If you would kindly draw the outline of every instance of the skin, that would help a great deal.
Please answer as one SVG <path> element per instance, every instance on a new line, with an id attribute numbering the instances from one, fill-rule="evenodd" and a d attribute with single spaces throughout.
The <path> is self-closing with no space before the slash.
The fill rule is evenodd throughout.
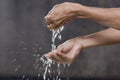
<path id="1" fill-rule="evenodd" d="M 44 56 L 53 60 L 54 61 L 64 64 L 69 64 L 73 62 L 80 53 L 80 51 L 86 48 L 91 47 L 107 45 L 113 44 L 120 43 L 120 12 L 120 8 L 103 8 L 93 7 L 85 6 L 81 4 L 68 2 L 63 2 L 65 3 L 58 4 L 53 7 L 50 11 L 45 18 L 47 26 L 50 29 L 56 29 L 63 25 L 64 25 L 77 18 L 83 18 L 91 20 L 105 26 L 109 27 L 109 28 L 92 34 L 81 37 L 78 37 L 68 40 L 62 44 L 58 46 L 58 47 L 54 52 L 50 52 L 44 55 Z"/>

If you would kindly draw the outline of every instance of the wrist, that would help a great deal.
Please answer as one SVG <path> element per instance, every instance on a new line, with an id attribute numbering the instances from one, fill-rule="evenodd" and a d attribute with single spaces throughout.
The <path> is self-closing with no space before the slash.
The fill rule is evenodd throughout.
<path id="1" fill-rule="evenodd" d="M 88 38 L 85 36 L 80 37 L 82 36 L 78 37 L 76 37 L 76 39 L 78 43 L 81 47 L 83 49 L 85 49 L 89 47 L 93 46 L 94 43 L 93 42 L 91 39 L 92 38 Z"/>
<path id="2" fill-rule="evenodd" d="M 77 4 L 77 5 L 73 11 L 75 14 L 77 19 L 78 18 L 86 18 L 92 20 L 99 21 L 97 22 L 102 21 L 103 21 L 107 20 L 106 13 L 107 12 L 105 8 L 91 7 Z"/>
<path id="3" fill-rule="evenodd" d="M 73 4 L 69 6 L 71 6 L 70 9 L 70 13 L 74 15 L 75 18 L 81 18 L 86 17 L 88 16 L 84 13 L 86 13 L 86 9 L 87 7 L 83 5 L 76 3 L 71 3 Z"/>
<path id="4" fill-rule="evenodd" d="M 80 4 L 77 4 L 73 7 L 75 8 L 71 11 L 75 14 L 76 18 L 88 18 L 89 16 L 89 11 L 90 11 L 88 7 Z"/>
<path id="5" fill-rule="evenodd" d="M 82 42 L 83 38 L 84 37 L 80 36 L 75 38 L 72 40 L 76 40 L 75 41 L 79 46 L 80 49 L 84 49 L 85 47 L 83 40 Z"/>

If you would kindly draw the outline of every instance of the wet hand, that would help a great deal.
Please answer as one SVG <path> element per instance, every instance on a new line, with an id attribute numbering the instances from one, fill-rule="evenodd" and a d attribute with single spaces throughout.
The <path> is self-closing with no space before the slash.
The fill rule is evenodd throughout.
<path id="1" fill-rule="evenodd" d="M 63 2 L 65 3 L 58 4 L 53 7 L 49 12 L 47 15 L 46 17 L 45 15 L 45 20 L 48 28 L 51 29 L 56 29 L 62 26 L 63 26 L 71 21 L 76 18 L 77 14 L 76 12 L 78 8 L 79 10 L 80 5 L 81 7 L 82 5 L 75 3 L 67 2 Z"/>
<path id="2" fill-rule="evenodd" d="M 51 52 L 48 52 L 50 53 L 43 55 L 47 58 L 51 58 L 50 59 L 59 63 L 65 64 L 69 64 L 73 62 L 80 52 L 82 48 L 82 44 L 75 38 L 73 39 L 71 39 L 58 46 L 58 47 L 55 51 Z"/>

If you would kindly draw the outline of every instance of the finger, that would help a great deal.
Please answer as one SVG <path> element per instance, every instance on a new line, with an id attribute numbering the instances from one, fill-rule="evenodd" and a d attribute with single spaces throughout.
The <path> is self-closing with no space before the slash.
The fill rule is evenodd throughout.
<path id="1" fill-rule="evenodd" d="M 64 63 L 66 62 L 57 55 L 55 53 L 52 58 L 57 62 L 60 63 Z"/>
<path id="2" fill-rule="evenodd" d="M 69 52 L 72 48 L 72 43 L 70 43 L 67 41 L 63 43 L 64 47 L 63 48 L 62 53 L 66 53 L 65 54 Z"/>
<path id="3" fill-rule="evenodd" d="M 47 24 L 48 25 L 54 22 L 55 21 L 59 21 L 56 19 L 57 15 L 56 17 L 55 12 L 52 8 L 52 11 L 51 9 L 47 15 L 46 17 L 45 15 L 45 20 Z"/>
<path id="4" fill-rule="evenodd" d="M 54 24 L 50 24 L 46 26 L 50 29 L 54 29 L 55 27 L 55 25 Z"/>
<path id="5" fill-rule="evenodd" d="M 65 64 L 70 64 L 70 62 L 68 58 L 63 55 L 59 54 L 57 54 L 58 56 L 62 58 L 64 62 L 62 63 Z"/>
<path id="6" fill-rule="evenodd" d="M 53 50 L 55 51 L 51 53 L 51 59 L 54 61 L 61 63 L 64 63 L 62 64 L 66 63 L 62 58 L 57 55 L 59 53 L 61 53 L 57 50 Z"/>
<path id="7" fill-rule="evenodd" d="M 47 16 L 45 16 L 46 21 L 48 25 L 50 24 L 55 16 L 55 13 L 56 9 L 55 11 L 56 6 L 55 6 L 48 12 Z"/>
<path id="8" fill-rule="evenodd" d="M 57 49 L 58 50 L 63 53 L 67 53 L 69 51 L 70 47 L 69 45 L 65 44 L 65 41 L 64 43 L 58 46 Z"/>
<path id="9" fill-rule="evenodd" d="M 50 58 L 53 62 L 54 61 L 57 62 L 57 58 L 56 60 L 52 54 Z"/>
<path id="10" fill-rule="evenodd" d="M 53 52 L 49 52 L 49 53 L 42 55 L 45 56 L 46 58 L 50 58 L 52 56 Z"/>
<path id="11" fill-rule="evenodd" d="M 62 54 L 58 53 L 57 56 L 58 56 L 65 62 L 63 63 L 68 63 L 69 61 L 69 60 L 65 55 L 61 53 Z"/>
<path id="12" fill-rule="evenodd" d="M 74 19 L 71 17 L 69 18 L 68 18 L 61 24 L 65 25 L 72 21 Z"/>
<path id="13" fill-rule="evenodd" d="M 55 17 L 55 14 L 51 14 L 53 13 L 49 14 L 45 17 L 45 18 L 47 25 L 49 29 L 57 29 L 65 24 L 65 20 L 64 19 L 65 17 L 59 19 L 59 17 Z"/>
<path id="14" fill-rule="evenodd" d="M 45 16 L 45 21 L 47 25 L 48 25 L 52 23 L 52 19 L 51 19 L 50 15 L 46 15 L 48 16 Z"/>
<path id="15" fill-rule="evenodd" d="M 48 52 L 50 53 L 43 55 L 47 58 L 49 58 L 54 61 L 59 61 L 54 57 L 57 51 L 57 50 L 52 51 L 54 52 Z"/>
<path id="16" fill-rule="evenodd" d="M 42 55 L 45 56 L 47 58 L 51 57 L 50 56 L 49 54 L 44 54 L 46 55 Z"/>
<path id="17" fill-rule="evenodd" d="M 58 29 L 59 28 L 59 24 L 55 23 L 57 22 L 53 22 L 50 24 L 46 26 L 50 29 Z"/>
<path id="18" fill-rule="evenodd" d="M 58 51 L 63 52 L 64 45 L 62 44 L 58 46 L 57 49 Z"/>

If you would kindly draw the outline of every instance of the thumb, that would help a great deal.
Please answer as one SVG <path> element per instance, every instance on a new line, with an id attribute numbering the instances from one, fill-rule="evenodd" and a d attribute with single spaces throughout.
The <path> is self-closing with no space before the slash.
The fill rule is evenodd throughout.
<path id="1" fill-rule="evenodd" d="M 68 50 L 67 46 L 66 46 L 62 44 L 58 46 L 57 49 L 59 51 L 62 53 L 67 53 L 68 51 Z"/>
<path id="2" fill-rule="evenodd" d="M 59 51 L 63 53 L 64 53 L 64 45 L 62 44 L 58 46 L 57 49 Z"/>

